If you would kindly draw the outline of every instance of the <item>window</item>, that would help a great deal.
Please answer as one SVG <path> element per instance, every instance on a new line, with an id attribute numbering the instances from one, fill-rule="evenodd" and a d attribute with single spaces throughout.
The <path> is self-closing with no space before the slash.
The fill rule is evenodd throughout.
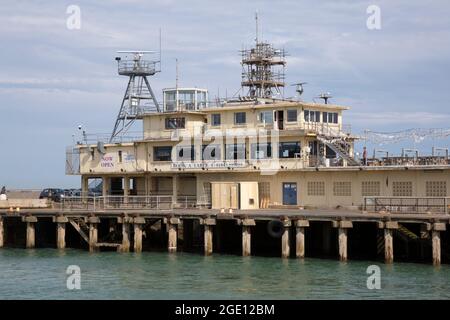
<path id="1" fill-rule="evenodd" d="M 171 157 L 172 147 L 170 146 L 162 146 L 160 147 L 154 147 L 154 158 L 153 156 L 154 161 L 171 161 Z"/>
<path id="2" fill-rule="evenodd" d="M 272 157 L 271 143 L 255 143 L 251 145 L 251 158 L 254 159 L 267 159 Z"/>
<path id="3" fill-rule="evenodd" d="M 184 129 L 185 127 L 185 119 L 184 117 L 182 118 L 166 118 L 165 121 L 165 128 L 168 129 Z"/>
<path id="4" fill-rule="evenodd" d="M 426 196 L 429 197 L 446 197 L 447 195 L 447 190 L 446 181 L 426 181 Z"/>
<path id="5" fill-rule="evenodd" d="M 325 183 L 322 181 L 309 181 L 307 184 L 307 190 L 308 196 L 324 196 L 325 194 Z"/>
<path id="6" fill-rule="evenodd" d="M 242 160 L 246 159 L 246 149 L 245 144 L 227 144 L 226 147 L 226 160 Z"/>
<path id="7" fill-rule="evenodd" d="M 410 181 L 395 181 L 397 182 L 393 182 L 393 196 L 397 196 L 401 197 L 412 196 L 412 182 Z"/>
<path id="8" fill-rule="evenodd" d="M 121 163 L 122 161 L 122 151 L 118 151 L 118 162 Z"/>
<path id="9" fill-rule="evenodd" d="M 221 158 L 221 150 L 220 145 L 216 144 L 215 145 L 211 144 L 209 145 L 203 145 L 202 148 L 202 160 L 220 160 Z"/>
<path id="10" fill-rule="evenodd" d="M 190 145 L 186 145 L 188 146 L 177 146 L 177 153 L 176 155 L 177 161 L 193 161 L 195 158 L 195 151 L 194 146 Z"/>
<path id="11" fill-rule="evenodd" d="M 265 124 L 273 124 L 273 111 L 261 111 L 259 115 L 259 122 Z"/>
<path id="12" fill-rule="evenodd" d="M 282 142 L 280 143 L 279 144 L 279 158 L 295 158 L 297 153 L 298 156 L 300 153 L 300 143 L 298 142 Z"/>
<path id="13" fill-rule="evenodd" d="M 297 109 L 289 109 L 291 110 L 287 110 L 287 122 L 297 122 Z"/>
<path id="14" fill-rule="evenodd" d="M 219 114 L 212 114 L 211 117 L 211 125 L 214 126 L 219 126 L 221 123 L 221 115 Z"/>
<path id="15" fill-rule="evenodd" d="M 362 181 L 361 190 L 362 197 L 363 196 L 380 196 L 380 182 L 378 181 Z"/>
<path id="16" fill-rule="evenodd" d="M 238 124 L 237 125 L 241 124 L 245 124 L 246 122 L 246 113 L 244 112 L 236 112 L 238 113 L 234 113 L 234 124 Z"/>
<path id="17" fill-rule="evenodd" d="M 318 111 L 304 110 L 304 118 L 305 122 L 320 122 L 320 111 Z"/>
<path id="18" fill-rule="evenodd" d="M 334 182 L 333 185 L 333 195 L 336 196 L 351 196 L 351 182 Z"/>
<path id="19" fill-rule="evenodd" d="M 337 124 L 338 122 L 338 113 L 334 112 L 323 112 L 323 122 L 326 123 L 332 123 Z"/>

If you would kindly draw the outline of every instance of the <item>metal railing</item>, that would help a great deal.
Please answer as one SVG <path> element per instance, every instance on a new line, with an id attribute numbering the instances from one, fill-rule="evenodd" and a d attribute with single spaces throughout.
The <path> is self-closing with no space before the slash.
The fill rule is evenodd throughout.
<path id="1" fill-rule="evenodd" d="M 449 203 L 450 198 L 446 197 L 364 197 L 363 210 L 370 212 L 381 212 L 383 211 L 393 213 L 407 213 L 412 214 L 421 213 L 419 214 L 428 213 L 436 213 L 447 214 L 450 212 Z"/>
<path id="2" fill-rule="evenodd" d="M 148 196 L 110 196 L 88 197 L 77 196 L 73 197 L 64 197 L 61 202 L 61 206 L 62 210 L 75 211 L 80 210 L 98 211 L 120 209 L 141 209 L 164 210 L 172 209 L 172 195 L 150 195 Z"/>

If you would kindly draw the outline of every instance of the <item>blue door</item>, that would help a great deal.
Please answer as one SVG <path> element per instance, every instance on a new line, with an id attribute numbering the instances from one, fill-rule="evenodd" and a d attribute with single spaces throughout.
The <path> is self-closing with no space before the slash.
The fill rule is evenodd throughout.
<path id="1" fill-rule="evenodd" d="M 295 183 L 283 183 L 283 205 L 297 205 L 297 184 Z"/>

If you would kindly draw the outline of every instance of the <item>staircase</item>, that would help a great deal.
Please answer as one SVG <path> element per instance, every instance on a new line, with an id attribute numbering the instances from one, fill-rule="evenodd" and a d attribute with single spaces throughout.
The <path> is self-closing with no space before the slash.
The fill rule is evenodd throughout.
<path id="1" fill-rule="evenodd" d="M 328 129 L 329 133 L 321 133 L 317 135 L 317 140 L 327 146 L 335 152 L 340 155 L 340 157 L 346 161 L 348 165 L 353 166 L 357 166 L 361 164 L 351 156 L 348 152 L 350 145 L 346 140 L 346 136 L 341 133 L 335 134 Z"/>
<path id="2" fill-rule="evenodd" d="M 75 228 L 80 235 L 86 242 L 87 243 L 89 243 L 89 228 L 87 224 L 85 222 L 83 218 L 69 218 L 69 221 L 71 225 Z"/>
<path id="3" fill-rule="evenodd" d="M 403 225 L 401 224 L 399 224 L 399 226 L 397 230 L 397 234 L 402 238 L 407 241 L 413 240 L 414 241 L 418 240 L 421 238 L 413 232 L 411 231 Z"/>

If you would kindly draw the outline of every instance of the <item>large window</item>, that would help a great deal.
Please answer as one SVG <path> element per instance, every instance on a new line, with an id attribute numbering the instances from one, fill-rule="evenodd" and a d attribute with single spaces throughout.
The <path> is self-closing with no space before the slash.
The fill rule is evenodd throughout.
<path id="1" fill-rule="evenodd" d="M 177 161 L 193 161 L 195 158 L 195 150 L 193 145 L 187 145 L 185 146 L 177 146 L 177 151 L 176 155 Z"/>
<path id="2" fill-rule="evenodd" d="M 154 153 L 153 160 L 156 161 L 171 161 L 171 158 L 172 146 L 162 146 L 158 147 L 154 147 Z"/>
<path id="3" fill-rule="evenodd" d="M 297 109 L 289 109 L 291 110 L 287 110 L 287 122 L 297 122 Z"/>
<path id="4" fill-rule="evenodd" d="M 221 150 L 220 145 L 216 144 L 211 144 L 209 145 L 203 145 L 202 148 L 202 160 L 220 160 L 221 158 Z"/>
<path id="5" fill-rule="evenodd" d="M 304 118 L 305 122 L 320 122 L 320 116 L 321 112 L 320 111 L 304 110 Z"/>
<path id="6" fill-rule="evenodd" d="M 338 113 L 334 112 L 323 112 L 323 122 L 326 123 L 333 123 L 337 124 L 338 122 Z"/>
<path id="7" fill-rule="evenodd" d="M 298 156 L 300 153 L 300 143 L 298 142 L 280 142 L 279 145 L 279 158 L 295 158 L 297 153 Z"/>
<path id="8" fill-rule="evenodd" d="M 259 122 L 265 124 L 273 124 L 273 111 L 263 111 L 259 113 Z"/>
<path id="9" fill-rule="evenodd" d="M 184 129 L 185 127 L 185 118 L 183 117 L 181 118 L 166 118 L 165 121 L 165 128 L 168 129 Z"/>
<path id="10" fill-rule="evenodd" d="M 211 117 L 211 125 L 214 126 L 219 126 L 221 123 L 221 115 L 219 114 L 212 114 Z"/>
<path id="11" fill-rule="evenodd" d="M 253 143 L 255 144 L 251 144 L 251 158 L 254 159 L 267 159 L 272 157 L 271 143 Z"/>
<path id="12" fill-rule="evenodd" d="M 244 112 L 237 112 L 235 113 L 234 114 L 234 124 L 240 125 L 241 124 L 245 124 L 246 122 L 246 113 Z"/>
<path id="13" fill-rule="evenodd" d="M 226 160 L 242 160 L 246 159 L 246 149 L 245 144 L 227 144 L 226 147 Z"/>

